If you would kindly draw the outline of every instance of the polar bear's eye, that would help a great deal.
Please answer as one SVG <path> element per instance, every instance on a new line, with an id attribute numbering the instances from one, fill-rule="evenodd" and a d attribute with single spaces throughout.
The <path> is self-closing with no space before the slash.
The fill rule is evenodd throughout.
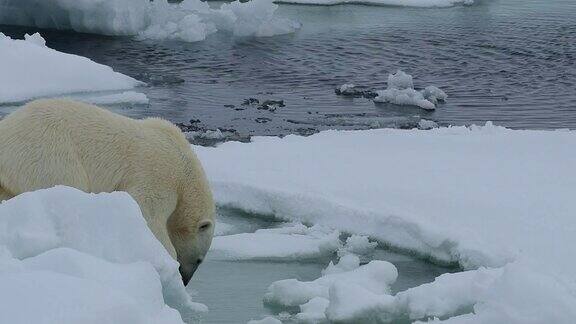
<path id="1" fill-rule="evenodd" d="M 211 222 L 207 221 L 209 222 L 204 222 L 200 224 L 199 229 L 201 231 L 205 231 L 209 229 L 211 225 Z"/>

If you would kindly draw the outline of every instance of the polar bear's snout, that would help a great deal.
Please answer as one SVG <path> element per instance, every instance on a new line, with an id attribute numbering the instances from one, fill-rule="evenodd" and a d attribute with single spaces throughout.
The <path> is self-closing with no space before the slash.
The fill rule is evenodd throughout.
<path id="1" fill-rule="evenodd" d="M 197 258 L 196 261 L 192 263 L 187 265 L 185 264 L 181 264 L 179 268 L 179 271 L 181 275 L 184 285 L 186 286 L 189 282 L 201 263 L 203 262 L 203 258 Z"/>

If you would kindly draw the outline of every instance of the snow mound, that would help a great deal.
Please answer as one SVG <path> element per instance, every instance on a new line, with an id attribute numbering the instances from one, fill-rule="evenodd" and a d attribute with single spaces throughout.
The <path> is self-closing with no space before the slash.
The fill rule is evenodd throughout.
<path id="1" fill-rule="evenodd" d="M 434 86 L 427 86 L 424 90 L 420 91 L 415 90 L 413 83 L 412 76 L 402 71 L 398 70 L 395 74 L 389 74 L 388 81 L 388 89 L 377 91 L 377 96 L 373 101 L 380 103 L 390 103 L 398 105 L 405 105 L 416 106 L 426 110 L 434 110 L 438 101 L 445 101 L 447 97 L 446 93 Z"/>
<path id="2" fill-rule="evenodd" d="M 27 34 L 25 40 L 11 39 L 0 32 L 0 103 L 15 103 L 34 98 L 59 95 L 77 92 L 106 91 L 134 88 L 142 83 L 127 76 L 113 71 L 110 67 L 96 63 L 85 57 L 63 53 L 46 47 L 44 39 L 37 33 L 31 36 Z M 0 7 L 0 16 L 3 11 Z"/>
<path id="3" fill-rule="evenodd" d="M 339 231 L 327 230 L 318 226 L 311 227 L 307 227 L 301 224 L 296 224 L 291 226 L 269 229 L 260 229 L 253 233 L 245 233 L 214 237 L 211 247 L 211 254 L 210 258 L 214 259 L 229 260 L 295 260 L 316 259 L 324 257 L 328 258 L 340 248 Z"/>
<path id="4" fill-rule="evenodd" d="M 195 319 L 208 309 L 203 305 L 192 302 L 183 285 L 178 270 L 178 265 L 155 238 L 147 226 L 138 206 L 127 193 L 87 194 L 75 189 L 66 187 L 56 187 L 29 193 L 25 193 L 0 204 L 0 252 L 0 311 L 2 322 L 19 323 L 41 322 L 46 323 L 108 322 L 113 323 L 141 322 L 146 323 L 180 323 L 184 319 Z"/>
<path id="5" fill-rule="evenodd" d="M 474 3 L 474 0 L 277 0 L 274 2 L 281 3 L 303 4 L 316 5 L 328 5 L 351 4 L 373 5 L 386 6 L 414 7 L 425 8 L 438 8 L 451 7 L 459 4 L 466 5 L 470 5 Z"/>
<path id="6" fill-rule="evenodd" d="M 266 303 L 286 307 L 299 306 L 301 311 L 295 317 L 302 321 L 320 321 L 326 319 L 325 313 L 329 308 L 334 299 L 332 290 L 338 288 L 344 294 L 359 292 L 372 294 L 388 294 L 390 285 L 395 282 L 398 274 L 396 268 L 389 262 L 376 260 L 361 266 L 359 258 L 351 254 L 343 257 L 337 265 L 331 264 L 331 270 L 326 272 L 323 276 L 313 281 L 304 282 L 294 279 L 288 279 L 275 282 L 269 287 L 264 299 Z"/>
<path id="7" fill-rule="evenodd" d="M 356 318 L 362 314 L 380 312 L 391 318 L 411 318 L 424 321 L 435 316 L 454 323 L 542 323 L 545 317 L 556 323 L 573 322 L 576 299 L 576 261 L 569 256 L 575 254 L 576 204 L 573 193 L 576 183 L 576 152 L 565 149 L 576 144 L 576 131 L 511 130 L 487 123 L 483 126 L 436 128 L 427 131 L 387 129 L 359 131 L 328 131 L 307 137 L 289 136 L 282 138 L 255 137 L 251 143 L 225 143 L 215 148 L 194 147 L 213 185 L 216 200 L 219 205 L 290 221 L 321 225 L 352 234 L 364 235 L 389 245 L 443 263 L 457 262 L 470 272 L 442 275 L 435 283 L 414 288 L 393 296 L 382 293 L 367 294 L 348 312 L 337 312 L 338 307 L 327 307 L 325 314 L 330 318 Z M 272 286 L 269 298 L 282 304 L 302 306 L 316 296 L 335 304 L 346 297 L 341 291 L 353 291 L 345 286 L 333 288 L 333 300 L 328 287 L 293 281 Z M 326 275 L 335 270 L 334 265 L 325 269 Z"/>
<path id="8" fill-rule="evenodd" d="M 76 1 L 60 0 L 33 0 L 24 2 L 17 0 L 3 0 L 0 4 L 0 24 L 29 26 L 62 29 L 110 35 L 128 35 L 137 36 L 141 39 L 168 40 L 178 40 L 192 42 L 204 40 L 207 36 L 220 30 L 229 32 L 236 36 L 270 36 L 295 32 L 301 25 L 290 20 L 276 17 L 275 12 L 278 7 L 269 0 L 254 0 L 244 3 L 237 1 L 223 5 L 218 9 L 211 9 L 208 4 L 199 0 L 185 0 L 177 4 L 169 3 L 165 0 L 121 0 L 80 0 Z"/>

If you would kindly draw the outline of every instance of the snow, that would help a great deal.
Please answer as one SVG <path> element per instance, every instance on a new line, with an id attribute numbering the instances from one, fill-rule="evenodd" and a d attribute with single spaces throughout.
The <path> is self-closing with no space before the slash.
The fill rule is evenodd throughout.
<path id="1" fill-rule="evenodd" d="M 474 0 L 278 0 L 275 2 L 282 3 L 304 4 L 317 5 L 327 5 L 350 4 L 378 5 L 385 6 L 416 7 L 424 8 L 445 7 L 451 7 L 458 4 L 469 5 L 473 4 Z"/>
<path id="2" fill-rule="evenodd" d="M 439 127 L 438 126 L 438 124 L 436 122 L 424 119 L 421 119 L 418 123 L 418 128 L 422 130 L 427 130 L 431 129 Z"/>
<path id="3" fill-rule="evenodd" d="M 27 35 L 25 40 L 17 40 L 0 33 L 0 85 L 0 103 L 14 103 L 45 96 L 52 96 L 80 92 L 105 91 L 131 89 L 141 84 L 139 81 L 119 73 L 113 71 L 110 67 L 96 63 L 85 57 L 63 53 L 46 47 L 44 39 L 37 33 L 31 36 Z"/>
<path id="4" fill-rule="evenodd" d="M 359 131 L 326 131 L 309 137 L 289 136 L 282 138 L 254 137 L 252 143 L 225 143 L 215 148 L 194 147 L 213 186 L 216 200 L 219 205 L 284 220 L 320 225 L 347 233 L 368 236 L 392 247 L 441 263 L 459 263 L 467 272 L 439 276 L 436 282 L 411 289 L 393 296 L 385 292 L 367 292 L 348 285 L 346 280 L 337 280 L 329 287 L 312 282 L 289 281 L 272 285 L 266 298 L 284 305 L 301 306 L 318 296 L 330 302 L 324 314 L 329 318 L 362 318 L 377 313 L 388 318 L 409 318 L 424 321 L 433 317 L 456 323 L 541 323 L 547 318 L 554 323 L 569 323 L 573 321 L 576 302 L 575 261 L 570 256 L 575 253 L 576 223 L 573 216 L 576 211 L 573 189 L 576 185 L 576 153 L 568 148 L 576 143 L 576 131 L 511 130 L 488 123 L 483 126 L 436 128 L 429 130 L 409 130 L 387 129 Z"/>
<path id="5" fill-rule="evenodd" d="M 346 243 L 338 252 L 339 255 L 352 254 L 364 255 L 368 255 L 372 253 L 377 246 L 377 242 L 370 241 L 367 236 L 359 235 L 352 235 L 346 239 Z"/>
<path id="6" fill-rule="evenodd" d="M 312 227 L 307 227 L 301 224 L 296 224 L 291 226 L 268 229 L 260 229 L 253 233 L 244 233 L 214 237 L 211 247 L 210 259 L 231 260 L 308 260 L 323 258 L 328 258 L 340 248 L 341 244 L 339 238 L 340 233 L 336 231 L 324 229 L 318 226 Z"/>
<path id="7" fill-rule="evenodd" d="M 326 320 L 325 312 L 329 310 L 334 301 L 332 290 L 338 287 L 344 295 L 360 291 L 363 294 L 388 294 L 390 285 L 396 280 L 398 274 L 396 269 L 390 262 L 375 260 L 361 267 L 359 258 L 351 254 L 343 257 L 334 267 L 331 262 L 332 269 L 316 280 L 305 283 L 295 279 L 288 279 L 275 282 L 269 287 L 265 297 L 265 303 L 286 307 L 299 306 L 301 311 L 295 317 L 301 321 Z"/>
<path id="8" fill-rule="evenodd" d="M 388 81 L 388 87 L 384 90 L 377 91 L 378 96 L 373 100 L 378 103 L 390 103 L 398 105 L 404 105 L 415 106 L 427 110 L 434 110 L 438 101 L 445 101 L 447 97 L 446 93 L 434 86 L 429 86 L 421 91 L 414 90 L 413 80 L 412 76 L 400 70 L 399 70 L 394 74 L 389 74 Z"/>
<path id="9" fill-rule="evenodd" d="M 2 322 L 19 323 L 102 323 L 182 323 L 182 317 L 187 320 L 197 318 L 208 309 L 203 305 L 192 302 L 184 287 L 178 271 L 178 263 L 174 261 L 148 228 L 137 205 L 127 193 L 89 194 L 67 187 L 57 187 L 23 194 L 0 204 L 0 317 Z"/>
<path id="10" fill-rule="evenodd" d="M 277 7 L 271 0 L 254 0 L 244 3 L 237 1 L 223 5 L 218 9 L 211 9 L 207 3 L 197 0 L 186 0 L 177 4 L 169 3 L 165 0 L 156 0 L 152 2 L 148 0 L 80 0 L 76 1 L 60 0 L 35 0 L 23 2 L 18 0 L 2 0 L 0 4 L 0 24 L 16 25 L 62 29 L 110 35 L 127 35 L 136 36 L 140 39 L 165 40 L 176 40 L 194 42 L 203 40 L 208 36 L 218 31 L 224 31 L 237 36 L 272 36 L 280 34 L 292 33 L 301 26 L 297 23 L 274 15 Z"/>

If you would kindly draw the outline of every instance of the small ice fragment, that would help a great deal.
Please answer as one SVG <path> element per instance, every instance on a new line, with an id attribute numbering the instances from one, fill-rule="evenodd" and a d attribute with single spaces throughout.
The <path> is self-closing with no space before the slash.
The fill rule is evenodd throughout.
<path id="1" fill-rule="evenodd" d="M 428 130 L 439 127 L 437 126 L 439 125 L 435 122 L 430 120 L 422 119 L 421 119 L 418 124 L 418 128 L 422 130 Z"/>
<path id="2" fill-rule="evenodd" d="M 433 86 L 428 86 L 422 91 L 424 98 L 430 101 L 435 104 L 439 101 L 446 101 L 447 97 L 447 94 L 443 91 L 437 87 Z"/>
<path id="3" fill-rule="evenodd" d="M 282 324 L 282 322 L 274 317 L 269 316 L 259 320 L 251 320 L 246 323 L 248 324 Z"/>
<path id="4" fill-rule="evenodd" d="M 400 70 L 399 70 L 394 74 L 389 74 L 388 79 L 388 88 L 391 89 L 396 89 L 400 90 L 407 89 L 412 89 L 414 88 L 413 84 L 413 80 L 412 76 Z"/>
<path id="5" fill-rule="evenodd" d="M 390 103 L 398 105 L 404 105 L 415 106 L 427 110 L 434 110 L 438 101 L 445 101 L 447 97 L 446 93 L 434 86 L 427 86 L 423 91 L 418 91 L 414 89 L 412 76 L 400 70 L 399 70 L 394 74 L 389 74 L 388 79 L 388 85 L 387 89 L 378 91 L 376 92 L 377 96 L 374 100 L 374 102 L 381 103 Z"/>

